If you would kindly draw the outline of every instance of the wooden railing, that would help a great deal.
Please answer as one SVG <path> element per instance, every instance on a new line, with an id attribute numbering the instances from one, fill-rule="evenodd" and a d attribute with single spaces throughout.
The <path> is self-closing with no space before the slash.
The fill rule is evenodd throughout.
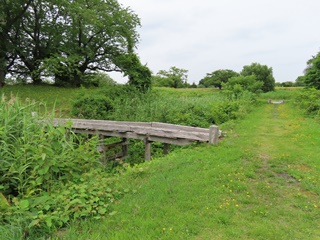
<path id="1" fill-rule="evenodd" d="M 196 142 L 207 142 L 211 144 L 218 144 L 219 130 L 218 126 L 213 125 L 209 128 L 201 128 L 154 122 L 132 122 L 118 121 L 96 120 L 72 119 L 63 119 L 57 118 L 53 120 L 55 125 L 61 125 L 70 122 L 71 126 L 71 130 L 75 133 L 96 134 L 100 136 L 100 140 L 106 137 L 117 137 L 122 138 L 122 141 L 118 143 L 110 145 L 100 145 L 98 149 L 104 154 L 103 158 L 105 162 L 105 152 L 109 149 L 120 144 L 122 147 L 122 155 L 126 155 L 127 152 L 128 138 L 144 140 L 145 145 L 145 160 L 151 160 L 151 142 L 160 142 L 165 143 L 164 148 L 164 152 L 166 154 L 169 144 L 180 145 L 187 145 Z"/>

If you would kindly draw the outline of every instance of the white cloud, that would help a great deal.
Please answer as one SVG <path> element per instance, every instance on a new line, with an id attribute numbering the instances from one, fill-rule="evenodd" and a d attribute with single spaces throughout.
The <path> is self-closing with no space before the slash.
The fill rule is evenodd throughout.
<path id="1" fill-rule="evenodd" d="M 138 30 L 141 38 L 137 51 L 143 63 L 147 63 L 151 70 L 155 73 L 162 69 L 167 70 L 172 66 L 189 70 L 189 82 L 197 82 L 209 72 L 219 69 L 231 69 L 239 72 L 243 66 L 256 62 L 267 65 L 273 68 L 276 81 L 294 81 L 303 71 L 308 60 L 320 50 L 320 35 L 318 29 L 320 18 L 320 0 L 244 0 L 240 1 L 230 0 L 219 1 L 213 0 L 200 0 L 196 1 L 174 0 L 119 0 L 124 6 L 128 6 L 141 17 L 142 27 Z"/>

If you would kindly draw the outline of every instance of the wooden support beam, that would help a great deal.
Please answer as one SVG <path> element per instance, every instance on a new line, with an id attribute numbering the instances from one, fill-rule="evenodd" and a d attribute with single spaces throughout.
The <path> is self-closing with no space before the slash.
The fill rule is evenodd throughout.
<path id="1" fill-rule="evenodd" d="M 98 148 L 102 156 L 101 160 L 102 164 L 106 164 L 106 150 L 104 142 L 104 136 L 100 134 L 99 137 L 99 144 Z"/>
<path id="2" fill-rule="evenodd" d="M 165 143 L 164 142 L 163 153 L 165 155 L 167 155 L 169 151 L 170 145 L 171 144 Z"/>
<path id="3" fill-rule="evenodd" d="M 144 140 L 145 148 L 145 159 L 146 161 L 150 161 L 151 159 L 151 140 L 150 142 L 147 136 Z"/>
<path id="4" fill-rule="evenodd" d="M 211 127 L 210 125 L 209 132 L 209 143 L 212 144 L 218 144 L 219 131 L 219 127 L 214 125 L 212 125 Z"/>
<path id="5" fill-rule="evenodd" d="M 128 147 L 129 141 L 125 138 L 123 138 L 122 141 L 123 142 L 122 149 L 122 153 L 124 159 L 128 154 Z"/>

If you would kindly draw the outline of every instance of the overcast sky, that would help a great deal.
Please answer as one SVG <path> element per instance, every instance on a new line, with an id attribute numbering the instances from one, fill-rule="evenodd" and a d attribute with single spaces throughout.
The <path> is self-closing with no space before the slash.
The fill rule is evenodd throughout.
<path id="1" fill-rule="evenodd" d="M 274 76 L 277 82 L 295 81 L 298 76 L 303 74 L 307 60 L 320 51 L 320 0 L 194 0 L 118 0 L 123 6 L 131 8 L 141 19 L 142 27 L 138 29 L 140 36 L 140 42 L 136 51 L 140 57 L 142 63 L 147 65 L 155 74 L 160 70 L 168 70 L 172 66 L 188 70 L 188 83 L 198 83 L 205 75 L 219 69 L 230 69 L 240 73 L 243 66 L 256 62 L 273 68 Z M 116 81 L 123 82 L 119 76 L 112 76 Z"/>

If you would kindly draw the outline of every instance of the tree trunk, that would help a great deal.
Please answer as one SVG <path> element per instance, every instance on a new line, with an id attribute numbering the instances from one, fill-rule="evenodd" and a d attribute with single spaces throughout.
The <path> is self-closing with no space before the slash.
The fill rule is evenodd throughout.
<path id="1" fill-rule="evenodd" d="M 5 75 L 6 75 L 4 70 L 2 69 L 0 69 L 0 88 L 2 88 L 4 86 L 5 82 Z"/>
<path id="2" fill-rule="evenodd" d="M 0 56 L 0 88 L 2 88 L 4 86 L 5 82 L 5 78 L 7 71 L 6 67 L 6 63 L 5 56 Z"/>
<path id="3" fill-rule="evenodd" d="M 42 80 L 40 75 L 38 71 L 32 71 L 31 73 L 31 77 L 34 85 L 38 85 L 41 84 Z"/>

